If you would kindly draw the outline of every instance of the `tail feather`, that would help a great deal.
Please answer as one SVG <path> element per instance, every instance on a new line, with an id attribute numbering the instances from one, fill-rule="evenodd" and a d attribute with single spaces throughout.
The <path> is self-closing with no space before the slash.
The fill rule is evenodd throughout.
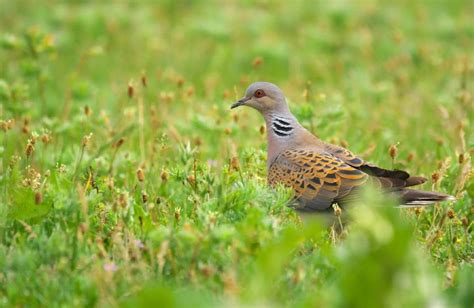
<path id="1" fill-rule="evenodd" d="M 402 202 L 402 206 L 406 207 L 410 207 L 425 206 L 433 204 L 437 202 L 448 201 L 452 201 L 457 200 L 453 196 L 441 193 L 428 191 L 416 190 L 408 189 L 404 189 L 399 191 L 399 196 Z"/>
<path id="2" fill-rule="evenodd" d="M 416 176 L 411 176 L 407 179 L 406 180 L 405 187 L 413 186 L 422 184 L 426 182 L 428 180 L 424 177 Z"/>

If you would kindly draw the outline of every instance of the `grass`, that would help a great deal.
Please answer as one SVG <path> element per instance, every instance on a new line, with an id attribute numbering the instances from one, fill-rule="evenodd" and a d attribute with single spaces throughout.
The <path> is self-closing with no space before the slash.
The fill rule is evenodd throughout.
<path id="1" fill-rule="evenodd" d="M 0 305 L 5 306 L 187 306 L 251 305 L 256 306 L 429 306 L 472 307 L 474 284 L 472 222 L 474 217 L 473 140 L 474 8 L 471 1 L 429 2 L 320 2 L 182 1 L 163 1 L 159 4 L 0 1 L 0 154 Z M 263 120 L 251 109 L 229 110 L 230 104 L 242 95 L 248 83 L 259 80 L 275 82 L 286 92 L 291 108 L 304 125 L 325 140 L 346 146 L 368 160 L 386 167 L 402 168 L 430 179 L 423 187 L 455 195 L 459 200 L 420 210 L 392 209 L 392 202 L 371 192 L 351 214 L 354 222 L 338 231 L 302 222 L 286 205 L 292 193 L 283 189 L 273 191 L 266 187 L 266 149 Z"/>

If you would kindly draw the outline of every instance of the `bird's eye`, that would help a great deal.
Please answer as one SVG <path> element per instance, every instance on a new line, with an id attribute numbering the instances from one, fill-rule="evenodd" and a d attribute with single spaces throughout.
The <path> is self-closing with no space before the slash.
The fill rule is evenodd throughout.
<path id="1" fill-rule="evenodd" d="M 265 96 L 265 92 L 263 90 L 259 89 L 260 90 L 256 90 L 254 96 L 258 98 L 260 98 L 264 96 Z"/>

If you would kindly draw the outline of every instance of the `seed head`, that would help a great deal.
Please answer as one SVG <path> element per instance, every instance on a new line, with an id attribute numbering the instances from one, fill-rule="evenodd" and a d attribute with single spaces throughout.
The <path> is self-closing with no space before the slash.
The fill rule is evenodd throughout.
<path id="1" fill-rule="evenodd" d="M 200 137 L 196 137 L 194 140 L 194 144 L 198 147 L 202 145 L 203 143 L 202 139 Z"/>
<path id="2" fill-rule="evenodd" d="M 90 116 L 92 114 L 92 110 L 91 109 L 87 104 L 85 107 L 84 105 L 84 113 L 86 116 Z"/>
<path id="3" fill-rule="evenodd" d="M 148 199 L 148 197 L 147 193 L 143 191 L 142 194 L 142 199 L 143 203 L 147 203 Z"/>
<path id="4" fill-rule="evenodd" d="M 217 221 L 217 217 L 216 213 L 210 213 L 209 216 L 209 222 L 211 225 L 215 225 L 216 221 Z"/>
<path id="5" fill-rule="evenodd" d="M 42 196 L 41 192 L 36 192 L 35 195 L 35 204 L 39 205 L 40 204 L 41 204 L 43 200 L 43 196 Z"/>
<path id="6" fill-rule="evenodd" d="M 415 155 L 413 152 L 410 152 L 407 157 L 407 162 L 410 162 L 414 159 Z"/>
<path id="7" fill-rule="evenodd" d="M 261 125 L 259 131 L 261 135 L 264 135 L 266 131 L 266 127 L 263 125 Z"/>
<path id="8" fill-rule="evenodd" d="M 320 93 L 317 95 L 317 99 L 320 101 L 324 102 L 326 99 L 326 94 L 324 93 Z"/>
<path id="9" fill-rule="evenodd" d="M 230 135 L 232 131 L 231 128 L 227 127 L 224 129 L 224 131 L 226 135 Z"/>
<path id="10" fill-rule="evenodd" d="M 89 134 L 84 136 L 82 140 L 82 146 L 85 147 L 89 144 L 90 141 L 93 134 L 91 133 Z"/>
<path id="11" fill-rule="evenodd" d="M 440 180 L 441 176 L 440 172 L 437 171 L 433 173 L 432 176 L 432 180 L 435 184 L 436 183 Z"/>
<path id="12" fill-rule="evenodd" d="M 443 146 L 444 145 L 444 141 L 441 137 L 437 136 L 436 139 L 436 141 L 439 146 Z"/>
<path id="13" fill-rule="evenodd" d="M 229 98 L 231 94 L 230 91 L 226 90 L 223 92 L 223 98 L 225 99 Z"/>
<path id="14" fill-rule="evenodd" d="M 342 209 L 338 206 L 340 205 L 334 204 L 333 203 L 333 208 L 335 216 L 339 217 L 341 215 L 342 211 Z"/>
<path id="15" fill-rule="evenodd" d="M 167 182 L 169 178 L 169 174 L 166 170 L 162 170 L 161 174 L 160 176 L 163 182 Z"/>
<path id="16" fill-rule="evenodd" d="M 469 221 L 467 217 L 463 217 L 461 220 L 463 226 L 465 227 L 469 226 Z"/>
<path id="17" fill-rule="evenodd" d="M 305 89 L 304 90 L 302 95 L 305 101 L 308 102 L 309 100 L 310 92 L 309 94 L 309 89 L 307 88 Z"/>
<path id="18" fill-rule="evenodd" d="M 456 216 L 454 211 L 451 207 L 449 210 L 448 208 L 447 215 L 450 219 L 456 218 L 454 217 Z"/>
<path id="19" fill-rule="evenodd" d="M 389 149 L 389 154 L 392 159 L 395 159 L 398 153 L 398 150 L 397 145 L 391 145 Z"/>
<path id="20" fill-rule="evenodd" d="M 124 142 L 124 138 L 120 138 L 116 143 L 115 146 L 116 148 L 120 148 L 123 144 Z"/>
<path id="21" fill-rule="evenodd" d="M 185 79 L 182 77 L 178 77 L 176 81 L 178 87 L 181 88 L 185 82 Z"/>
<path id="22" fill-rule="evenodd" d="M 459 154 L 458 158 L 458 162 L 459 164 L 463 164 L 465 160 L 465 158 L 464 153 L 460 153 L 462 154 Z"/>
<path id="23" fill-rule="evenodd" d="M 46 144 L 50 143 L 52 138 L 50 137 L 52 136 L 47 133 L 45 133 L 41 135 L 41 141 L 45 144 Z"/>
<path id="24" fill-rule="evenodd" d="M 240 165 L 238 157 L 234 156 L 233 156 L 230 161 L 230 163 L 231 169 L 236 171 L 240 170 Z"/>
<path id="25" fill-rule="evenodd" d="M 128 96 L 130 99 L 133 98 L 134 94 L 134 88 L 132 82 L 129 82 L 128 84 L 128 88 L 127 90 Z"/>
<path id="26" fill-rule="evenodd" d="M 189 98 L 190 97 L 195 93 L 195 91 L 193 86 L 189 86 L 186 90 L 186 94 Z"/>
<path id="27" fill-rule="evenodd" d="M 257 57 L 253 60 L 252 65 L 254 69 L 255 69 L 262 65 L 263 63 L 263 58 L 261 57 Z"/>
<path id="28" fill-rule="evenodd" d="M 9 164 L 10 169 L 11 169 L 21 160 L 21 156 L 16 155 L 12 155 L 10 159 Z"/>
<path id="29" fill-rule="evenodd" d="M 192 185 L 194 186 L 196 182 L 195 176 L 191 174 L 191 176 L 190 174 L 187 178 L 187 181 Z"/>
<path id="30" fill-rule="evenodd" d="M 200 267 L 201 273 L 206 277 L 208 278 L 214 275 L 216 271 L 215 268 L 209 265 L 203 265 L 201 266 Z"/>
<path id="31" fill-rule="evenodd" d="M 57 164 L 56 166 L 58 173 L 66 173 L 67 171 L 67 166 L 63 164 Z"/>
<path id="32" fill-rule="evenodd" d="M 27 144 L 27 146 L 25 152 L 27 157 L 29 158 L 33 154 L 35 149 L 33 143 L 29 140 Z"/>
<path id="33" fill-rule="evenodd" d="M 7 122 L 7 126 L 8 130 L 12 129 L 15 124 L 15 120 L 14 119 L 10 119 L 5 122 Z"/>
<path id="34" fill-rule="evenodd" d="M 1 122 L 0 120 L 0 129 L 4 131 L 5 132 L 7 132 L 9 130 L 8 127 L 7 121 L 2 120 Z"/>
<path id="35" fill-rule="evenodd" d="M 144 169 L 138 168 L 136 173 L 138 181 L 141 182 L 143 182 L 145 179 L 145 174 L 143 170 Z"/>
<path id="36" fill-rule="evenodd" d="M 179 221 L 181 216 L 181 210 L 179 207 L 175 209 L 174 216 L 176 221 Z"/>

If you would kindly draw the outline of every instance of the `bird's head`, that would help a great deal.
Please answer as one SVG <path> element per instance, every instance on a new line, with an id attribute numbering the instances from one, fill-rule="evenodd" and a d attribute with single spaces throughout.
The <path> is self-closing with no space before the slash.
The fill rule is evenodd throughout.
<path id="1" fill-rule="evenodd" d="M 263 114 L 270 112 L 286 112 L 288 109 L 287 103 L 284 95 L 282 91 L 275 85 L 271 83 L 267 82 L 255 82 L 250 85 L 247 89 L 244 97 L 236 102 L 231 106 L 231 109 L 241 106 L 248 106 L 253 108 L 259 111 Z"/>

